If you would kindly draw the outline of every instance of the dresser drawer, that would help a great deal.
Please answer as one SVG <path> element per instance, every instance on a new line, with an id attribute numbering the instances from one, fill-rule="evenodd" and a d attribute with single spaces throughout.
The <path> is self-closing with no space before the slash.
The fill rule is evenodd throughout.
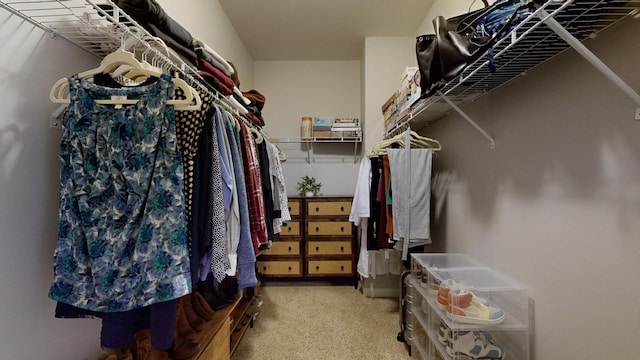
<path id="1" fill-rule="evenodd" d="M 291 260 L 293 261 L 257 261 L 257 268 L 259 273 L 266 276 L 272 275 L 273 276 L 302 276 L 301 261 Z"/>
<path id="2" fill-rule="evenodd" d="M 296 200 L 289 199 L 288 202 L 288 206 L 289 212 L 292 217 L 301 215 L 301 201 L 296 199 Z"/>
<path id="3" fill-rule="evenodd" d="M 319 216 L 338 215 L 349 216 L 351 209 L 351 200 L 333 201 L 314 201 L 312 200 L 307 202 L 307 216 Z"/>
<path id="4" fill-rule="evenodd" d="M 308 264 L 308 270 L 307 268 L 308 275 L 329 276 L 334 275 L 338 275 L 342 276 L 347 275 L 353 275 L 353 268 L 351 260 L 309 260 L 307 264 Z"/>
<path id="5" fill-rule="evenodd" d="M 270 249 L 266 250 L 261 256 L 291 256 L 300 255 L 300 242 L 296 241 L 274 241 Z"/>
<path id="6" fill-rule="evenodd" d="M 351 241 L 307 241 L 307 255 L 352 255 L 352 245 Z"/>
<path id="7" fill-rule="evenodd" d="M 300 237 L 301 235 L 300 221 L 291 221 L 287 224 L 282 226 L 280 236 L 283 237 Z"/>
<path id="8" fill-rule="evenodd" d="M 352 236 L 352 223 L 348 221 L 307 221 L 307 235 L 312 236 Z"/>

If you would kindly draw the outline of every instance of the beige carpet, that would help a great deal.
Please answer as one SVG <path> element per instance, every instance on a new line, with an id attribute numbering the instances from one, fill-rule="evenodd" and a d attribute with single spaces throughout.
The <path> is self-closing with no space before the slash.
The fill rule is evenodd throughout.
<path id="1" fill-rule="evenodd" d="M 259 289 L 263 302 L 253 328 L 248 330 L 233 355 L 231 360 L 281 360 L 318 360 L 331 359 L 350 360 L 367 359 L 376 360 L 389 359 L 397 360 L 410 359 L 404 345 L 395 339 L 399 331 L 399 311 L 398 299 L 384 298 L 367 298 L 352 286 L 310 285 L 278 285 L 266 284 Z"/>

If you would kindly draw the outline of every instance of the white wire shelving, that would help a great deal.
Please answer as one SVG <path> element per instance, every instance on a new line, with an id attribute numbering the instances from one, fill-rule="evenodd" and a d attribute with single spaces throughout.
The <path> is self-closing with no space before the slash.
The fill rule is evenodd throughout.
<path id="1" fill-rule="evenodd" d="M 211 95 L 215 102 L 234 114 L 239 114 L 238 109 L 231 104 L 224 96 L 204 85 L 197 74 L 197 69 L 183 60 L 176 52 L 169 48 L 158 38 L 153 36 L 133 19 L 110 0 L 0 0 L 0 7 L 38 27 L 49 33 L 54 38 L 63 38 L 99 58 L 103 58 L 114 51 L 120 49 L 124 49 L 135 53 L 139 58 L 143 58 L 183 78 L 191 85 Z M 243 118 L 246 126 L 254 127 L 251 122 Z M 268 137 L 260 128 L 259 131 Z"/>
<path id="2" fill-rule="evenodd" d="M 453 112 L 457 112 L 489 140 L 491 147 L 495 147 L 495 140 L 466 114 L 461 107 L 522 75 L 568 49 L 573 48 L 640 106 L 640 96 L 591 52 L 583 43 L 617 22 L 640 13 L 640 0 L 549 0 L 542 2 L 536 0 L 537 5 L 532 14 L 493 46 L 495 73 L 489 70 L 487 56 L 482 57 L 470 65 L 456 78 L 449 82 L 436 94 L 414 104 L 410 114 L 396 121 L 386 132 L 385 138 L 392 137 L 408 129 L 420 130 L 432 122 L 442 118 Z"/>

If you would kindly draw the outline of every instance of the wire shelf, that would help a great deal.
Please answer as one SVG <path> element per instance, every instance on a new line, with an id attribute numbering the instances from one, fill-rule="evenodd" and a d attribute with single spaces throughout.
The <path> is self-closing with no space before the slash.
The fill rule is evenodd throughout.
<path id="1" fill-rule="evenodd" d="M 187 63 L 174 51 L 166 46 L 161 39 L 153 36 L 133 19 L 110 0 L 0 0 L 0 7 L 5 8 L 11 13 L 22 18 L 45 31 L 49 32 L 52 37 L 61 37 L 99 58 L 103 57 L 121 48 L 135 53 L 138 58 L 147 59 L 155 65 L 163 68 L 183 78 L 192 86 L 212 96 L 216 103 L 236 115 L 240 112 L 222 95 L 206 86 L 200 81 L 195 68 Z M 242 117 L 246 125 L 256 128 L 252 123 Z"/>
<path id="2" fill-rule="evenodd" d="M 569 48 L 570 44 L 565 41 L 545 23 L 545 16 L 551 16 L 574 37 L 580 41 L 586 40 L 628 16 L 637 14 L 640 7 L 640 0 L 624 0 L 620 1 L 602 0 L 548 0 L 538 6 L 530 16 L 519 24 L 508 34 L 497 42 L 493 48 L 495 72 L 490 71 L 486 55 L 468 66 L 457 78 L 450 81 L 441 89 L 441 93 L 460 106 L 475 100 L 495 89 L 526 73 L 535 67 L 540 65 Z M 453 111 L 452 107 L 438 96 L 435 95 L 414 103 L 410 114 L 398 120 L 387 129 L 386 138 L 394 136 L 409 128 L 420 130 L 430 123 L 447 115 Z"/>

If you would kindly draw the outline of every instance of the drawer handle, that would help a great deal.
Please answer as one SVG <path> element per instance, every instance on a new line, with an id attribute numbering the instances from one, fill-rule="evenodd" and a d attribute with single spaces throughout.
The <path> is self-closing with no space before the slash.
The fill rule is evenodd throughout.
<path id="1" fill-rule="evenodd" d="M 344 212 L 344 208 L 342 205 L 340 208 L 341 213 L 342 212 Z"/>
<path id="2" fill-rule="evenodd" d="M 319 246 L 316 246 L 315 250 L 316 248 L 316 251 L 319 251 Z"/>
<path id="3" fill-rule="evenodd" d="M 344 271 L 344 266 L 340 266 L 341 271 Z"/>
<path id="4" fill-rule="evenodd" d="M 288 247 L 288 251 L 292 251 L 292 247 Z"/>
<path id="5" fill-rule="evenodd" d="M 288 209 L 290 212 L 292 209 L 292 207 L 289 206 Z"/>
<path id="6" fill-rule="evenodd" d="M 316 266 L 316 270 L 319 270 L 319 266 Z"/>
<path id="7" fill-rule="evenodd" d="M 316 207 L 315 211 L 316 209 L 316 212 L 319 212 L 319 207 Z"/>
<path id="8" fill-rule="evenodd" d="M 344 227 L 340 227 L 341 232 L 344 232 Z"/>
<path id="9" fill-rule="evenodd" d="M 264 265 L 263 270 L 266 271 L 267 269 L 266 265 L 265 267 Z"/>
<path id="10" fill-rule="evenodd" d="M 289 265 L 288 270 L 291 271 L 292 269 L 291 265 L 290 267 Z"/>
<path id="11" fill-rule="evenodd" d="M 316 232 L 319 232 L 319 227 L 317 227 L 315 228 Z"/>
<path id="12" fill-rule="evenodd" d="M 340 248 L 341 253 L 342 252 L 344 251 L 344 247 L 342 245 Z"/>
<path id="13" fill-rule="evenodd" d="M 290 225 L 288 228 L 288 231 L 292 232 L 290 231 L 292 231 L 292 227 Z"/>

